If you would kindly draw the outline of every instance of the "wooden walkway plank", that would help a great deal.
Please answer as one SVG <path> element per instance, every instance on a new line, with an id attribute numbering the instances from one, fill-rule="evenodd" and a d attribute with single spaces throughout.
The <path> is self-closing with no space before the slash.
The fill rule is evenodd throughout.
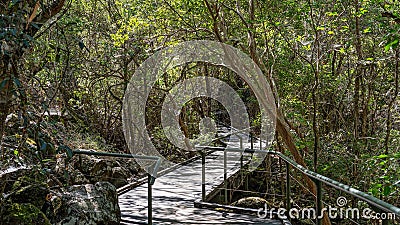
<path id="1" fill-rule="evenodd" d="M 283 223 L 278 220 L 270 220 L 260 219 L 255 216 L 231 213 L 224 213 L 212 210 L 195 208 L 194 203 L 196 200 L 201 199 L 201 159 L 179 168 L 158 178 L 153 186 L 153 223 L 156 224 L 261 224 L 280 225 Z M 122 214 L 123 223 L 128 224 L 147 224 L 147 183 L 146 183 L 124 194 L 119 197 L 119 202 Z M 206 158 L 206 192 L 211 192 L 214 187 L 220 185 L 223 181 L 223 152 L 214 152 Z M 238 162 L 230 160 L 228 164 L 228 168 L 232 168 L 228 172 L 228 177 L 238 171 Z"/>
<path id="2" fill-rule="evenodd" d="M 225 213 L 213 210 L 196 208 L 194 206 L 195 201 L 201 199 L 201 175 L 202 167 L 200 158 L 176 169 L 158 178 L 153 186 L 153 224 L 224 224 L 252 224 L 283 225 L 282 221 L 278 220 L 273 220 L 261 219 L 256 216 L 232 213 Z M 147 182 L 119 196 L 119 204 L 121 209 L 123 224 L 147 224 L 147 209 L 148 205 L 147 198 Z M 224 152 L 214 152 L 206 157 L 206 193 L 207 195 L 224 182 Z M 227 178 L 239 171 L 240 167 L 240 159 L 241 153 L 227 152 Z M 225 138 L 224 142 L 231 148 L 240 148 L 240 142 L 238 137 L 233 136 L 230 138 Z M 225 127 L 218 127 L 218 135 L 223 136 L 229 134 L 230 130 Z M 244 156 L 244 164 L 250 160 L 251 156 Z M 243 143 L 243 148 L 251 148 L 250 143 Z M 260 143 L 254 143 L 253 147 L 258 148 Z"/>

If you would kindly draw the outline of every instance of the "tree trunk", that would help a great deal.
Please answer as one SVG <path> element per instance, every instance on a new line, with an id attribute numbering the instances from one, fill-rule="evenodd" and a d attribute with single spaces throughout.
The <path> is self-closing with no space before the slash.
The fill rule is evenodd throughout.
<path id="1" fill-rule="evenodd" d="M 385 146 L 385 154 L 389 154 L 389 144 L 390 134 L 392 127 L 392 114 L 391 112 L 393 105 L 398 97 L 399 91 L 399 50 L 396 49 L 395 56 L 395 66 L 394 77 L 395 75 L 394 82 L 395 82 L 394 87 L 394 92 L 390 99 L 388 106 L 388 110 L 387 114 L 386 125 Z"/>
<path id="2" fill-rule="evenodd" d="M 355 2 L 355 13 L 356 11 L 355 20 L 355 26 L 356 42 L 355 44 L 357 56 L 357 65 L 355 77 L 354 96 L 354 110 L 353 145 L 353 150 L 355 155 L 353 165 L 353 176 L 357 181 L 358 173 L 358 165 L 359 151 L 358 147 L 359 131 L 359 120 L 360 116 L 359 114 L 360 106 L 359 108 L 360 91 L 361 87 L 360 86 L 362 82 L 362 68 L 359 62 L 363 59 L 362 48 L 361 36 L 360 25 L 360 18 L 356 15 L 359 11 L 359 6 L 360 2 L 357 0 Z"/>
<path id="3" fill-rule="evenodd" d="M 0 102 L 0 140 L 1 156 L 3 160 L 5 152 L 5 150 L 3 147 L 3 142 L 2 144 L 3 138 L 3 137 L 5 130 L 5 126 L 6 118 L 8 114 L 9 108 L 8 104 L 6 100 L 4 100 L 4 102 Z M 3 100 L 4 99 L 0 100 L 1 101 L 3 101 Z"/>
<path id="4" fill-rule="evenodd" d="M 7 116 L 9 112 L 11 95 L 10 93 L 13 87 L 12 82 L 12 77 L 10 76 L 11 72 L 11 66 L 10 57 L 3 55 L 2 54 L 0 64 L 1 68 L 0 85 L 0 142 L 1 154 L 2 158 L 4 158 L 3 137 L 5 131 L 6 121 Z"/>

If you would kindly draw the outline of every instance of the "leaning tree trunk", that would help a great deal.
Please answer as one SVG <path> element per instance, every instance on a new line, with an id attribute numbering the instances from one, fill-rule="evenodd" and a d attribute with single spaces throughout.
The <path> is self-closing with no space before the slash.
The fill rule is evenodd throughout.
<path id="1" fill-rule="evenodd" d="M 297 163 L 298 163 L 304 167 L 307 168 L 303 158 L 300 154 L 297 148 L 293 137 L 285 120 L 285 116 L 277 104 L 277 118 L 276 129 L 278 136 L 280 136 Z M 237 8 L 235 12 L 239 17 L 243 23 L 247 28 L 248 44 L 250 56 L 256 64 L 260 67 L 263 72 L 268 71 L 265 66 L 261 61 L 256 50 L 256 45 L 255 36 L 252 30 L 254 29 L 252 23 L 248 23 L 239 9 L 240 7 L 237 3 Z M 213 5 L 208 0 L 204 0 L 211 17 L 213 21 L 214 27 L 213 31 L 218 41 L 224 42 L 223 37 L 220 32 L 219 24 L 218 22 L 219 10 L 217 4 Z M 303 176 L 309 190 L 316 196 L 317 192 L 316 186 L 312 180 L 304 174 Z M 254 4 L 254 0 L 248 0 L 249 9 L 249 15 L 250 21 L 254 21 L 254 11 L 255 9 Z M 330 220 L 326 212 L 324 212 L 323 219 L 323 225 L 331 225 Z M 273 93 L 274 97 L 277 98 L 277 93 Z M 269 85 L 271 86 L 272 82 L 270 80 Z M 276 91 L 272 86 L 271 90 Z"/>
<path id="2" fill-rule="evenodd" d="M 5 123 L 7 116 L 13 109 L 10 108 L 12 104 L 13 96 L 16 91 L 16 87 L 19 89 L 23 87 L 20 84 L 20 74 L 18 71 L 18 67 L 19 61 L 25 52 L 31 48 L 35 35 L 42 26 L 51 18 L 58 14 L 64 6 L 65 0 L 46 1 L 47 4 L 40 4 L 44 1 L 34 0 L 15 1 L 7 0 L 0 0 L 0 37 L 1 35 L 0 44 L 0 149 L 3 145 L 2 142 L 5 129 Z"/>
<path id="3" fill-rule="evenodd" d="M 7 116 L 9 112 L 11 100 L 11 91 L 13 88 L 13 84 L 11 74 L 12 74 L 11 67 L 12 69 L 11 63 L 11 59 L 7 56 L 2 54 L 1 57 L 0 66 L 1 70 L 0 81 L 0 145 L 2 158 L 4 156 L 4 152 L 2 144 L 2 139 L 5 129 L 6 124 L 5 124 Z"/>

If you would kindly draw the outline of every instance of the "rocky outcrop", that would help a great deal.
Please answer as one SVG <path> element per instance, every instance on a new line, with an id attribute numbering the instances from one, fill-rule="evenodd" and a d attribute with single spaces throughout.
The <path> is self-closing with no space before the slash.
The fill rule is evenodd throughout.
<path id="1" fill-rule="evenodd" d="M 87 225 L 104 224 L 111 225 L 120 223 L 120 210 L 118 204 L 118 199 L 115 186 L 107 182 L 99 182 L 95 184 L 77 185 L 68 187 L 63 190 L 64 195 L 53 197 L 52 202 L 56 223 L 54 224 L 61 225 L 73 224 L 76 225 Z"/>
<path id="2" fill-rule="evenodd" d="M 57 160 L 56 171 L 58 174 L 62 174 L 66 171 L 68 171 L 69 177 L 68 183 L 74 185 L 80 184 L 95 183 L 101 181 L 105 181 L 109 182 L 118 188 L 128 184 L 130 178 L 138 175 L 139 171 L 139 167 L 137 163 L 132 159 L 104 158 L 99 158 L 94 156 L 90 156 L 82 155 L 80 157 L 74 157 L 70 163 L 66 163 L 66 158 L 65 154 L 59 156 Z"/>
<path id="3" fill-rule="evenodd" d="M 0 172 L 0 185 L 2 194 L 0 197 L 0 224 L 50 224 L 49 220 L 43 212 L 41 212 L 41 208 L 45 201 L 46 195 L 50 192 L 46 182 L 46 176 L 41 173 L 40 170 L 27 167 L 12 167 Z"/>
<path id="4" fill-rule="evenodd" d="M 119 162 L 117 161 L 105 160 L 98 160 L 94 165 L 90 172 L 91 178 L 92 181 L 96 180 L 103 181 L 107 181 L 111 183 L 117 187 L 121 187 L 127 184 L 128 184 L 128 178 L 131 176 L 128 170 L 120 166 Z"/>
<path id="5" fill-rule="evenodd" d="M 0 196 L 0 224 L 22 224 L 20 225 L 37 224 L 43 225 L 52 224 L 72 224 L 76 225 L 83 224 L 119 224 L 120 220 L 120 213 L 117 194 L 115 186 L 107 182 L 99 182 L 95 184 L 88 184 L 71 186 L 67 187 L 49 188 L 46 182 L 47 177 L 41 173 L 41 170 L 24 168 L 12 168 L 0 172 L 0 181 L 2 192 Z M 75 176 L 76 181 L 85 182 L 85 178 L 82 174 L 80 178 Z"/>

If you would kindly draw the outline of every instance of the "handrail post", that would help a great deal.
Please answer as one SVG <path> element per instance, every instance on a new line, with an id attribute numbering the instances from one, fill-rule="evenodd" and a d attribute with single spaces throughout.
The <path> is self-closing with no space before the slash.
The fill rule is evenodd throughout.
<path id="1" fill-rule="evenodd" d="M 285 195 L 286 201 L 286 208 L 287 212 L 289 212 L 291 207 L 290 200 L 290 190 L 291 192 L 290 187 L 290 165 L 287 161 L 286 163 L 286 191 Z"/>
<path id="2" fill-rule="evenodd" d="M 78 157 L 80 169 L 82 169 L 82 157 L 80 154 L 79 157 Z"/>
<path id="3" fill-rule="evenodd" d="M 206 197 L 204 196 L 206 196 L 205 183 L 205 157 L 206 155 L 204 149 L 202 152 L 201 150 L 202 162 L 202 201 L 204 202 Z"/>
<path id="4" fill-rule="evenodd" d="M 321 225 L 322 223 L 322 221 L 323 215 L 320 215 L 321 212 L 322 214 L 322 185 L 320 180 L 315 179 L 316 186 L 317 188 L 316 205 L 316 214 L 317 216 L 316 221 L 316 225 Z"/>
<path id="5" fill-rule="evenodd" d="M 224 151 L 224 200 L 226 204 L 228 203 L 227 184 L 227 151 Z"/>
<path id="6" fill-rule="evenodd" d="M 150 173 L 148 175 L 148 224 L 151 225 L 152 225 L 152 217 L 153 219 L 152 212 L 152 189 L 153 181 L 154 179 Z"/>
<path id="7" fill-rule="evenodd" d="M 252 132 L 250 132 L 251 146 L 252 151 L 254 148 L 254 142 Z"/>
<path id="8" fill-rule="evenodd" d="M 243 157 L 244 152 L 241 152 L 240 163 L 240 169 L 241 181 L 243 181 Z M 240 148 L 241 150 L 245 149 L 243 147 L 243 138 L 239 135 L 238 135 L 240 142 Z"/>

